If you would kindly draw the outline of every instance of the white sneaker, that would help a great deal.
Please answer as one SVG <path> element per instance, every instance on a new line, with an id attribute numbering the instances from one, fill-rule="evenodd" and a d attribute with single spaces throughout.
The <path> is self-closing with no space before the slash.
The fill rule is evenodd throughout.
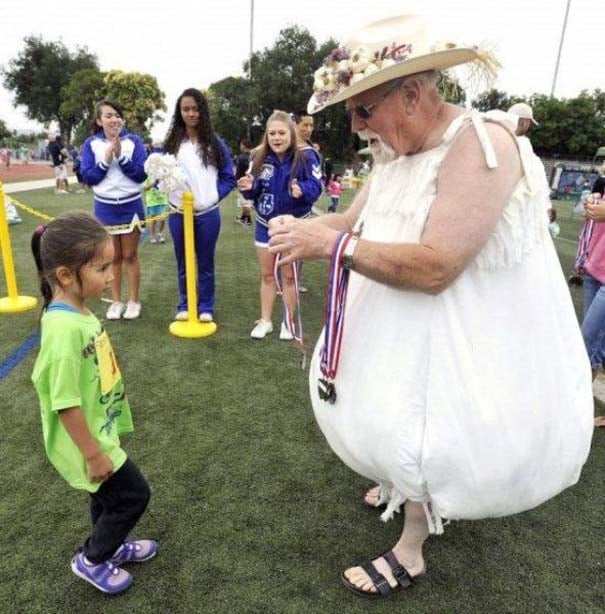
<path id="1" fill-rule="evenodd" d="M 128 301 L 123 316 L 124 319 L 131 320 L 136 319 L 140 316 L 142 307 L 140 302 Z"/>
<path id="2" fill-rule="evenodd" d="M 267 334 L 272 332 L 273 328 L 272 323 L 261 319 L 256 323 L 256 325 L 250 334 L 251 338 L 260 339 L 264 338 Z"/>
<path id="3" fill-rule="evenodd" d="M 151 244 L 155 244 L 159 241 L 153 236 L 151 236 L 149 240 L 149 241 Z"/>
<path id="4" fill-rule="evenodd" d="M 126 306 L 121 302 L 112 302 L 106 313 L 106 318 L 109 320 L 119 320 L 124 312 Z"/>
<path id="5" fill-rule="evenodd" d="M 159 233 L 158 236 L 157 241 L 158 239 L 158 243 L 163 244 L 165 243 L 165 238 L 163 234 L 161 233 Z"/>
<path id="6" fill-rule="evenodd" d="M 293 340 L 294 338 L 293 334 L 289 331 L 287 326 L 285 322 L 281 322 L 281 326 L 279 338 L 282 340 Z"/>
<path id="7" fill-rule="evenodd" d="M 188 312 L 186 311 L 180 311 L 176 314 L 175 319 L 175 321 L 187 321 L 188 319 Z"/>
<path id="8" fill-rule="evenodd" d="M 209 322 L 213 322 L 213 314 L 209 312 L 204 312 L 199 314 L 199 321 L 208 323 Z"/>

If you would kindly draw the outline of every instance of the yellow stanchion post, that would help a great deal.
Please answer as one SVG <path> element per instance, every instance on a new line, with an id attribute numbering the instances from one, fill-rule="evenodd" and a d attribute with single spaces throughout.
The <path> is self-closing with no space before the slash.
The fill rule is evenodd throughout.
<path id="1" fill-rule="evenodd" d="M 0 313 L 14 313 L 26 311 L 35 308 L 38 302 L 36 298 L 28 296 L 19 296 L 18 293 L 8 227 L 5 204 L 5 197 L 2 183 L 0 181 L 0 249 L 2 256 L 8 293 L 8 297 L 0 298 Z"/>
<path id="2" fill-rule="evenodd" d="M 170 333 L 176 336 L 186 338 L 199 338 L 209 336 L 216 332 L 217 326 L 215 322 L 199 322 L 197 310 L 196 265 L 195 257 L 193 215 L 193 193 L 185 192 L 183 199 L 183 213 L 185 248 L 185 263 L 188 316 L 188 321 L 173 321 L 169 327 Z"/>

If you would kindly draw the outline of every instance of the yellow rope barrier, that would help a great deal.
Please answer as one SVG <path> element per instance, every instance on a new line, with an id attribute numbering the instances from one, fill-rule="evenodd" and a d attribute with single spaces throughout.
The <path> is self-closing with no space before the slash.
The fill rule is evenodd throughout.
<path id="1" fill-rule="evenodd" d="M 37 218 L 47 221 L 51 221 L 55 218 L 48 215 L 20 202 L 11 195 L 11 200 L 15 206 Z M 148 223 L 168 219 L 166 218 L 174 212 L 170 211 L 159 215 L 148 217 L 142 223 Z M 132 224 L 122 224 L 120 225 L 104 226 L 109 231 L 121 230 L 130 228 Z"/>
<path id="2" fill-rule="evenodd" d="M 0 298 L 0 313 L 14 313 L 26 311 L 37 307 L 37 299 L 29 296 L 19 296 L 18 292 L 8 226 L 6 214 L 4 189 L 0 181 L 0 249 L 2 256 L 8 293 L 8 297 Z"/>

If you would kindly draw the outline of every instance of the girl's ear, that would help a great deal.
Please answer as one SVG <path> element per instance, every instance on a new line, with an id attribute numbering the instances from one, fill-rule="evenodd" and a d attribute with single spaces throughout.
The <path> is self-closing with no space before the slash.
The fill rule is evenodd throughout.
<path id="1" fill-rule="evenodd" d="M 60 286 L 63 287 L 70 284 L 74 279 L 74 275 L 72 270 L 65 266 L 58 266 L 55 272 L 55 276 Z"/>

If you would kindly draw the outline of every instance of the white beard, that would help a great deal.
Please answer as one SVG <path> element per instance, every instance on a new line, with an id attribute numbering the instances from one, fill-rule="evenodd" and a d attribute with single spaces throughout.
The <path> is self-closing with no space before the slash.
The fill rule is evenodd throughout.
<path id="1" fill-rule="evenodd" d="M 373 157 L 376 163 L 381 164 L 386 164 L 395 159 L 396 155 L 394 150 L 381 139 L 381 137 L 372 131 L 366 129 L 358 133 L 359 138 L 368 142 Z M 369 143 L 370 139 L 374 139 L 372 143 Z"/>

